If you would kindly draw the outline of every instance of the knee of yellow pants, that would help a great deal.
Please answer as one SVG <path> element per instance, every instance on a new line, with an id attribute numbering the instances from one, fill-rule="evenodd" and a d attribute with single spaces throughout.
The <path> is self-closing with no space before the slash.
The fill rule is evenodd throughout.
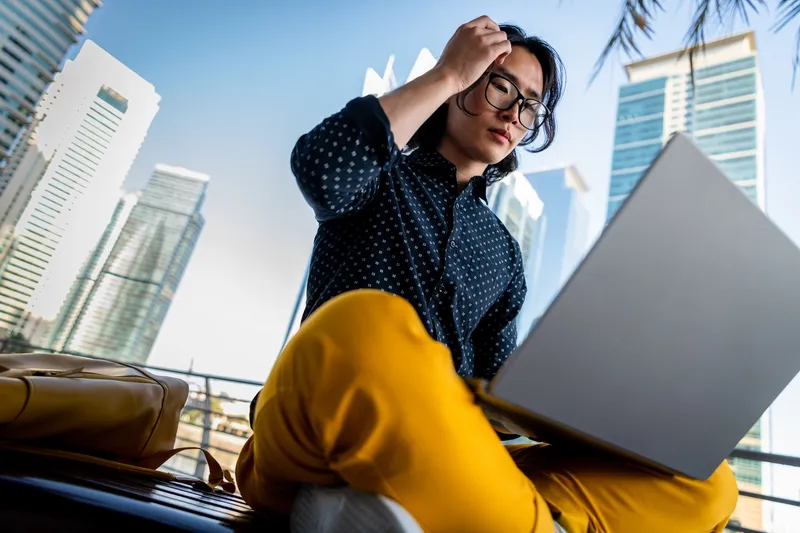
<path id="1" fill-rule="evenodd" d="M 284 351 L 274 370 L 277 379 L 268 381 L 265 392 L 268 396 L 278 393 L 270 387 L 279 385 L 284 396 L 290 388 L 299 396 L 311 424 L 318 428 L 326 427 L 317 436 L 324 452 L 344 444 L 336 439 L 364 438 L 364 431 L 380 432 L 388 425 L 409 425 L 411 418 L 408 413 L 421 409 L 437 409 L 437 398 L 442 393 L 461 401 L 471 394 L 455 372 L 449 349 L 431 338 L 411 304 L 401 297 L 376 290 L 358 290 L 340 295 L 319 308 L 307 321 Z M 286 386 L 291 378 L 294 384 Z"/>
<path id="2" fill-rule="evenodd" d="M 347 292 L 332 299 L 322 306 L 310 316 L 287 348 L 286 353 L 305 353 L 309 344 L 325 343 L 327 349 L 346 354 L 343 358 L 348 366 L 362 374 L 392 374 L 401 366 L 404 375 L 418 374 L 417 369 L 430 373 L 452 368 L 451 354 L 445 346 L 434 341 L 429 335 L 413 306 L 403 298 L 386 292 L 366 289 Z M 337 376 L 325 375 L 323 379 Z"/>
<path id="3" fill-rule="evenodd" d="M 375 290 L 360 290 L 343 294 L 324 304 L 307 319 L 279 356 L 256 403 L 254 415 L 254 434 L 243 449 L 237 465 L 237 476 L 242 494 L 253 507 L 289 512 L 292 498 L 287 486 L 297 483 L 328 484 L 338 476 L 331 474 L 327 453 L 337 446 L 337 434 L 359 436 L 375 421 L 375 410 L 361 402 L 362 408 L 347 420 L 342 415 L 348 402 L 352 414 L 352 397 L 360 382 L 379 384 L 385 392 L 408 388 L 410 376 L 427 373 L 414 368 L 415 359 L 422 364 L 424 353 L 438 352 L 440 365 L 451 364 L 449 350 L 430 339 L 422 325 L 414 308 L 401 297 Z M 399 364 L 413 372 L 404 371 Z M 307 475 L 314 470 L 318 475 Z"/>
<path id="4" fill-rule="evenodd" d="M 530 532 L 536 523 L 536 532 L 551 533 L 553 524 L 546 506 L 514 464 L 453 367 L 450 351 L 429 336 L 413 307 L 401 297 L 367 289 L 341 295 L 321 307 L 305 323 L 280 356 L 258 402 L 252 455 L 273 455 L 272 459 L 256 461 L 274 478 L 261 484 L 267 489 L 287 483 L 320 483 L 326 472 L 360 490 L 380 493 L 401 503 L 427 530 L 477 532 L 498 530 Z M 273 492 L 264 507 L 286 511 L 292 502 Z M 260 466 L 240 460 L 242 475 L 254 477 L 243 470 Z M 249 499 L 259 500 L 250 489 Z"/>

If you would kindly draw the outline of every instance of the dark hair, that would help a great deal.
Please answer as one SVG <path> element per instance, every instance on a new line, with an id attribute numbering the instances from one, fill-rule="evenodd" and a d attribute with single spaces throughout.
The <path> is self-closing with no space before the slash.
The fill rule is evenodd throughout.
<path id="1" fill-rule="evenodd" d="M 529 36 L 518 26 L 505 24 L 500 26 L 513 46 L 522 46 L 535 56 L 541 65 L 543 74 L 543 87 L 542 102 L 549 111 L 543 122 L 527 133 L 520 142 L 519 146 L 530 146 L 539 136 L 541 132 L 544 136 L 543 142 L 535 147 L 527 148 L 528 152 L 537 153 L 543 151 L 551 145 L 556 133 L 555 109 L 562 96 L 565 83 L 565 72 L 563 64 L 557 52 L 546 42 L 535 36 Z M 412 137 L 408 144 L 408 149 L 437 149 L 445 135 L 449 104 L 445 103 L 441 106 L 429 117 Z M 518 168 L 518 160 L 515 149 L 498 164 L 490 165 L 486 173 L 489 183 L 494 183 Z M 480 84 L 482 78 L 469 88 L 459 94 L 456 100 L 458 107 L 467 114 L 472 114 L 464 108 L 465 97 Z"/>

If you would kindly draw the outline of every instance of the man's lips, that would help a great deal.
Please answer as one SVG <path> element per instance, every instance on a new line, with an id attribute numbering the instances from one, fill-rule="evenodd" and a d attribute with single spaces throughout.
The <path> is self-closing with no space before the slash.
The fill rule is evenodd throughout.
<path id="1" fill-rule="evenodd" d="M 503 129 L 489 129 L 489 132 L 493 134 L 497 137 L 498 137 L 504 141 L 510 143 L 510 137 L 507 131 Z"/>

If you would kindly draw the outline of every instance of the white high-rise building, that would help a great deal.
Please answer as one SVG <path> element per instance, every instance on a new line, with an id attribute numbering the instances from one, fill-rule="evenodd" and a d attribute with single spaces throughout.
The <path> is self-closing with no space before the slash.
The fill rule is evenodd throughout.
<path id="1" fill-rule="evenodd" d="M 31 122 L 35 109 L 47 86 L 52 80 L 70 47 L 84 31 L 84 26 L 93 10 L 102 5 L 99 0 L 0 0 L 0 165 L 5 163 L 25 126 Z M 0 195 L 4 189 L 4 182 L 0 177 Z"/>
<path id="2" fill-rule="evenodd" d="M 14 329 L 26 309 L 39 316 L 54 317 L 88 254 L 103 232 L 117 202 L 119 190 L 140 148 L 159 106 L 160 97 L 153 86 L 93 42 L 86 41 L 75 59 L 67 62 L 46 93 L 36 113 L 40 123 L 37 129 L 28 168 L 23 160 L 9 182 L 6 193 L 33 188 L 32 194 L 15 194 L 17 201 L 5 207 L 10 211 L 23 213 L 11 229 L 12 236 L 5 252 L 0 252 L 0 330 Z M 31 179 L 39 179 L 35 188 L 31 187 Z M 17 216 L 5 216 L 12 223 Z M 47 168 L 40 169 L 44 159 Z"/>

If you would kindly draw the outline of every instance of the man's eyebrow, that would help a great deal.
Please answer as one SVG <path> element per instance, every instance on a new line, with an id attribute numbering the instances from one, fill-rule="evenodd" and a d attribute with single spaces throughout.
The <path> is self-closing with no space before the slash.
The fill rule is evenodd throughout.
<path id="1" fill-rule="evenodd" d="M 502 66 L 498 66 L 498 70 L 506 77 L 519 87 L 521 84 L 518 77 L 508 70 Z M 541 101 L 541 95 L 535 89 L 528 88 L 527 90 L 531 97 Z"/>

